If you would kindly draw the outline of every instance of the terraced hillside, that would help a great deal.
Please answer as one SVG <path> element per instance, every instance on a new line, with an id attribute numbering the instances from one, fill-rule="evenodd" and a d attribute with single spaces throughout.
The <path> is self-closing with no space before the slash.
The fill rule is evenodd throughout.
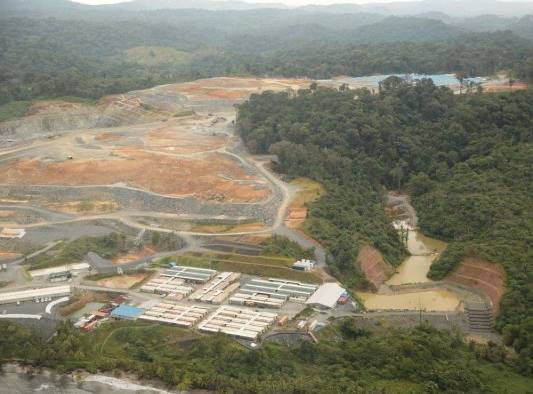
<path id="1" fill-rule="evenodd" d="M 286 189 L 263 167 L 263 163 L 247 155 L 233 131 L 235 112 L 233 106 L 255 93 L 267 90 L 283 91 L 307 86 L 309 82 L 300 80 L 236 78 L 216 78 L 186 83 L 160 86 L 151 89 L 103 98 L 94 105 L 61 101 L 39 102 L 31 106 L 23 118 L 0 123 L 0 209 L 5 213 L 0 216 L 0 227 L 26 228 L 29 233 L 50 226 L 65 226 L 92 221 L 109 220 L 137 229 L 149 228 L 165 232 L 176 231 L 191 235 L 213 234 L 213 228 L 234 228 L 236 233 L 268 232 L 283 221 L 289 197 Z"/>

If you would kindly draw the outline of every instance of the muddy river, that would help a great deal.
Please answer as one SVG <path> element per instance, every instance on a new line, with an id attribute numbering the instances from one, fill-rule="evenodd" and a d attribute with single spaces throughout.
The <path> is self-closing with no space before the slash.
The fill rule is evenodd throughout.
<path id="1" fill-rule="evenodd" d="M 432 263 L 445 248 L 445 243 L 425 236 L 417 231 L 410 231 L 408 239 L 408 249 L 411 254 L 396 270 L 396 272 L 377 293 L 358 292 L 358 296 L 364 301 L 365 307 L 369 310 L 413 310 L 440 311 L 452 311 L 457 309 L 460 303 L 460 298 L 454 293 L 444 289 L 410 289 L 397 293 L 389 286 L 412 284 L 427 284 L 433 281 L 426 277 Z"/>
<path id="2" fill-rule="evenodd" d="M 395 274 L 386 282 L 389 285 L 397 285 L 430 282 L 431 280 L 427 278 L 427 274 L 433 261 L 446 247 L 445 243 L 425 236 L 417 231 L 410 231 L 408 237 L 408 249 L 411 254 L 397 269 Z"/>

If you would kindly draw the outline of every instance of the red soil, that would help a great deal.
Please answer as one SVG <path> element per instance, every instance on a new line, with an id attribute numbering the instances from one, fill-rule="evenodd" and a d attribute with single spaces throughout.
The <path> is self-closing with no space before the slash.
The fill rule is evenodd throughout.
<path id="1" fill-rule="evenodd" d="M 485 84 L 484 83 L 483 88 L 485 92 L 511 92 L 521 90 L 526 90 L 528 87 L 527 83 L 521 82 L 515 82 L 511 87 L 507 84 Z"/>
<path id="2" fill-rule="evenodd" d="M 100 141 L 116 141 L 122 138 L 118 135 L 110 132 L 103 132 L 95 136 L 95 140 Z"/>
<path id="3" fill-rule="evenodd" d="M 151 246 L 145 246 L 142 250 L 130 251 L 129 253 L 123 254 L 116 257 L 112 260 L 113 264 L 125 264 L 129 262 L 154 255 L 156 252 L 155 247 Z"/>
<path id="4" fill-rule="evenodd" d="M 394 271 L 391 265 L 384 260 L 380 252 L 374 248 L 369 246 L 365 246 L 358 252 L 357 261 L 360 265 L 361 269 L 368 280 L 372 283 L 376 290 L 380 287 L 383 283 Z"/>
<path id="5" fill-rule="evenodd" d="M 268 188 L 259 188 L 249 184 L 242 184 L 235 180 L 254 180 L 255 178 L 246 174 L 236 162 L 227 156 L 220 154 L 210 154 L 200 159 L 176 159 L 175 157 L 144 152 L 131 148 L 114 151 L 119 157 L 107 160 L 71 160 L 59 162 L 45 163 L 37 159 L 25 159 L 8 165 L 0 169 L 0 183 L 8 184 L 41 185 L 66 185 L 71 186 L 94 185 L 110 185 L 118 183 L 125 183 L 131 186 L 161 194 L 176 196 L 194 196 L 199 198 L 230 202 L 253 202 L 263 200 L 269 193 Z"/>
<path id="6" fill-rule="evenodd" d="M 492 309 L 494 314 L 498 313 L 500 305 L 500 301 L 506 289 L 505 288 L 506 277 L 503 269 L 500 265 L 488 262 L 480 259 L 472 258 L 466 258 L 460 265 L 457 270 L 446 278 L 447 281 L 471 287 L 480 291 L 488 297 L 492 302 Z"/>
<path id="7" fill-rule="evenodd" d="M 222 148 L 226 142 L 226 137 L 221 135 L 204 135 L 196 134 L 190 131 L 171 126 L 152 130 L 148 133 L 144 139 L 144 146 L 146 149 L 176 153 L 191 153 L 202 152 Z"/>

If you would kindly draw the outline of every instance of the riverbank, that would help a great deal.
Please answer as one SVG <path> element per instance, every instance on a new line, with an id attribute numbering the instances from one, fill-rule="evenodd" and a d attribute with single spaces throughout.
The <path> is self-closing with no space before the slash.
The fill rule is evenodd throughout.
<path id="1" fill-rule="evenodd" d="M 163 388 L 156 382 L 146 382 L 138 380 L 133 376 L 121 373 L 120 378 L 99 374 L 91 374 L 85 371 L 76 371 L 65 374 L 59 374 L 50 369 L 29 367 L 14 363 L 4 364 L 0 378 L 0 388 L 9 387 L 9 394 L 26 394 L 34 392 L 44 394 L 90 394 L 112 393 L 119 394 L 206 394 L 211 393 L 203 390 L 183 391 L 174 391 Z"/>

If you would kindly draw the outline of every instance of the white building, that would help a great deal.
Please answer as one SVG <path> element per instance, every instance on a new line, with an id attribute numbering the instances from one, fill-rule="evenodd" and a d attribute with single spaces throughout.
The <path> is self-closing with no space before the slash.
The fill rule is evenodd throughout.
<path id="1" fill-rule="evenodd" d="M 331 309 L 335 307 L 339 298 L 347 291 L 336 283 L 325 283 L 319 287 L 315 293 L 306 301 L 306 304 L 315 307 L 326 309 Z"/>
<path id="2" fill-rule="evenodd" d="M 33 289 L 0 293 L 0 304 L 4 304 L 35 300 L 38 300 L 44 298 L 53 298 L 62 297 L 70 295 L 71 291 L 70 286 L 58 286 L 54 287 L 48 287 Z"/>
<path id="3" fill-rule="evenodd" d="M 293 264 L 292 267 L 294 269 L 308 272 L 312 270 L 315 264 L 313 261 L 306 259 L 301 259 Z"/>

